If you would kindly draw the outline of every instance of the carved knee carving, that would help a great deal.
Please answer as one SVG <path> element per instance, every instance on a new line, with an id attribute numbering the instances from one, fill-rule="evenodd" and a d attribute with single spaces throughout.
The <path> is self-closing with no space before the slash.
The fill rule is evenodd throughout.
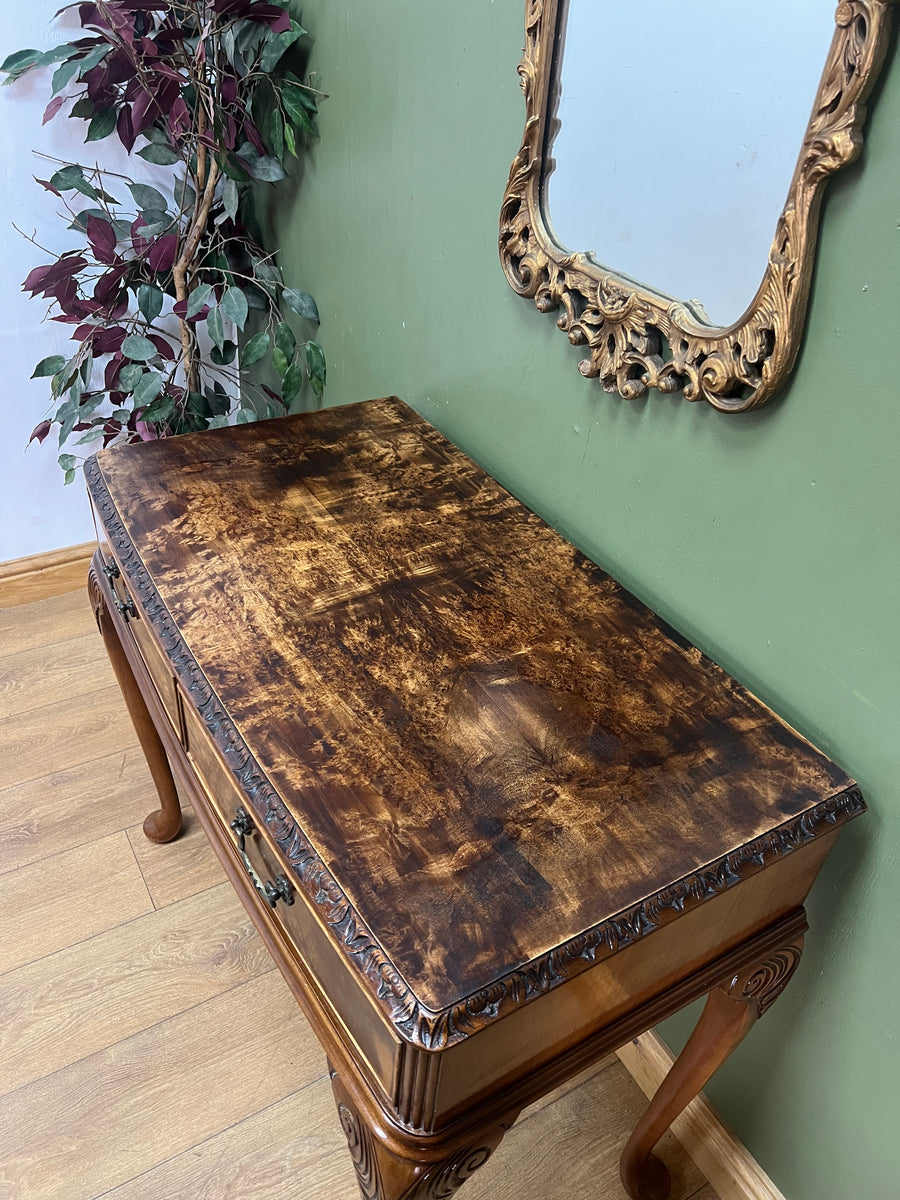
<path id="1" fill-rule="evenodd" d="M 409 1138 L 402 1147 L 398 1142 L 388 1146 L 387 1140 L 376 1136 L 353 1102 L 340 1077 L 329 1063 L 329 1068 L 340 1121 L 346 1137 L 363 1200 L 449 1200 L 489 1158 L 513 1123 L 517 1114 L 512 1114 L 486 1133 L 469 1139 L 458 1137 L 446 1147 L 426 1145 L 417 1153 L 414 1140 Z"/>
<path id="2" fill-rule="evenodd" d="M 800 912 L 801 925 L 774 945 L 756 962 L 730 976 L 710 993 L 700 1018 L 686 1045 L 660 1086 L 634 1131 L 620 1158 L 620 1173 L 624 1187 L 633 1200 L 666 1200 L 670 1190 L 670 1176 L 664 1164 L 652 1153 L 652 1149 L 674 1121 L 704 1086 L 749 1031 L 757 1019 L 767 1011 L 785 988 L 800 961 L 805 923 Z"/>

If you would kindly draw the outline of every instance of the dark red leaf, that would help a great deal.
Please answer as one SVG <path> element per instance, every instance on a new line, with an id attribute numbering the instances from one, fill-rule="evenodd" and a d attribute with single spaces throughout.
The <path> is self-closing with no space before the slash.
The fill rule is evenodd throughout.
<path id="1" fill-rule="evenodd" d="M 178 236 L 174 234 L 167 234 L 157 238 L 146 257 L 151 270 L 157 273 L 169 272 L 174 264 L 178 246 Z"/>
<path id="2" fill-rule="evenodd" d="M 83 341 L 89 337 L 99 326 L 89 323 L 79 325 L 72 335 L 73 340 Z"/>
<path id="3" fill-rule="evenodd" d="M 255 4 L 247 14 L 248 19 L 268 24 L 276 34 L 287 32 L 291 29 L 290 17 L 287 11 L 279 6 L 270 4 Z"/>
<path id="4" fill-rule="evenodd" d="M 119 350 L 110 359 L 107 363 L 104 369 L 104 382 L 105 386 L 108 391 L 113 388 L 119 370 L 125 358 Z"/>
<path id="5" fill-rule="evenodd" d="M 118 300 L 122 279 L 129 269 L 129 264 L 120 260 L 96 281 L 93 291 L 93 298 L 106 308 L 114 302 Z"/>
<path id="6" fill-rule="evenodd" d="M 237 97 L 237 81 L 234 75 L 230 74 L 224 75 L 221 85 L 221 97 L 223 105 L 227 106 L 233 103 Z"/>
<path id="7" fill-rule="evenodd" d="M 117 119 L 117 133 L 122 144 L 128 153 L 132 151 L 136 138 L 131 115 L 131 107 L 126 103 L 120 108 Z"/>
<path id="8" fill-rule="evenodd" d="M 130 54 L 123 48 L 119 47 L 104 61 L 107 73 L 107 83 L 112 84 L 118 84 L 130 79 L 134 76 L 135 70 L 134 62 Z"/>
<path id="9" fill-rule="evenodd" d="M 179 94 L 175 99 L 169 111 L 168 120 L 170 128 L 177 134 L 182 134 L 186 132 L 190 129 L 192 122 L 191 115 L 183 98 Z"/>
<path id="10" fill-rule="evenodd" d="M 113 326 L 100 329 L 93 338 L 92 349 L 95 356 L 119 351 L 126 335 L 126 330 L 120 326 Z"/>
<path id="11" fill-rule="evenodd" d="M 52 193 L 58 197 L 62 194 L 52 185 L 47 181 L 36 178 L 38 177 L 33 177 L 44 189 Z"/>
<path id="12" fill-rule="evenodd" d="M 50 102 L 45 109 L 42 120 L 42 125 L 46 124 L 58 113 L 64 102 L 65 96 L 56 96 Z"/>
<path id="13" fill-rule="evenodd" d="M 22 285 L 22 291 L 30 291 L 33 295 L 42 290 L 46 279 L 52 269 L 50 265 L 35 268 L 29 273 Z"/>
<path id="14" fill-rule="evenodd" d="M 29 438 L 29 443 L 36 439 L 41 444 L 49 433 L 51 428 L 51 420 L 44 420 L 38 424 L 32 432 Z"/>
<path id="15" fill-rule="evenodd" d="M 73 426 L 74 431 L 81 431 L 86 430 L 92 427 L 91 422 L 78 422 Z"/>
<path id="16" fill-rule="evenodd" d="M 142 87 L 135 100 L 132 109 L 132 126 L 135 134 L 141 133 L 145 129 L 152 125 L 159 115 L 159 110 L 156 105 L 156 100 L 147 90 Z"/>
<path id="17" fill-rule="evenodd" d="M 119 293 L 119 297 L 113 307 L 109 309 L 109 319 L 116 321 L 121 320 L 127 312 L 129 307 L 128 293 L 124 290 Z"/>
<path id="18" fill-rule="evenodd" d="M 147 334 L 148 338 L 157 348 L 162 358 L 168 361 L 174 360 L 175 354 L 171 346 L 167 340 L 160 335 L 152 334 Z"/>
<path id="19" fill-rule="evenodd" d="M 246 120 L 243 126 L 243 132 L 253 145 L 259 155 L 264 156 L 267 152 L 263 142 L 259 133 L 252 121 Z"/>
<path id="20" fill-rule="evenodd" d="M 116 249 L 117 237 L 113 226 L 105 219 L 89 216 L 87 220 L 87 236 L 94 254 L 99 261 L 107 265 L 113 265 L 116 261 Z"/>

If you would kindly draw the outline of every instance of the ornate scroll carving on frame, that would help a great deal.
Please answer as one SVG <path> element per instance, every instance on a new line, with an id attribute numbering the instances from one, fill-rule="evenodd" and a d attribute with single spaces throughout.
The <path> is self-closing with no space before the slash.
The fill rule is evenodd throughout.
<path id="1" fill-rule="evenodd" d="M 860 152 L 866 101 L 886 52 L 893 0 L 841 0 L 837 7 L 835 31 L 784 209 L 780 215 L 761 285 L 741 319 L 727 328 L 705 325 L 687 303 L 646 289 L 581 254 L 564 252 L 554 241 L 542 216 L 540 193 L 553 108 L 554 49 L 568 0 L 526 0 L 526 43 L 519 71 L 526 104 L 526 126 L 521 148 L 512 165 L 501 211 L 499 246 L 502 265 L 512 288 L 544 312 L 563 310 L 556 323 L 574 345 L 587 347 L 588 355 L 578 366 L 584 377 L 598 377 L 605 390 L 633 400 L 652 386 L 665 393 L 681 392 L 687 400 L 705 400 L 720 411 L 739 412 L 758 407 L 770 400 L 791 370 L 799 348 L 809 293 L 822 191 L 828 176 L 854 160 Z"/>

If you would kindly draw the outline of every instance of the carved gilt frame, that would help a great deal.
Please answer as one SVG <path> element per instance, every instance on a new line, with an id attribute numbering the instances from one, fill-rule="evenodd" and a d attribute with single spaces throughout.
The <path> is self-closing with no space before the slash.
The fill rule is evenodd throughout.
<path id="1" fill-rule="evenodd" d="M 556 96 L 552 95 L 556 48 L 562 44 L 560 23 L 565 19 L 567 0 L 526 0 L 524 56 L 518 69 L 527 107 L 523 144 L 512 165 L 501 209 L 499 248 L 504 272 L 514 292 L 533 301 L 543 313 L 563 308 L 557 322 L 574 346 L 587 346 L 589 356 L 578 364 L 582 376 L 598 377 L 605 390 L 633 400 L 652 386 L 664 393 L 682 392 L 685 400 L 705 400 L 720 411 L 741 412 L 766 404 L 786 379 L 798 354 L 809 293 L 823 187 L 830 175 L 854 160 L 861 150 L 866 101 L 887 51 L 893 0 L 841 0 L 837 8 L 835 30 L 784 209 L 779 218 L 760 287 L 740 320 L 727 327 L 710 326 L 689 304 L 640 285 L 581 253 L 569 253 L 556 244 L 542 210 L 542 180 L 555 127 Z"/>

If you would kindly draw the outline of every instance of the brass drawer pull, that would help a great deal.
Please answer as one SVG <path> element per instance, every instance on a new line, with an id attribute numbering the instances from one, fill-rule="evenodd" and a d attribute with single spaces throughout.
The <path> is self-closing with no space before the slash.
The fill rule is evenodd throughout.
<path id="1" fill-rule="evenodd" d="M 116 597 L 114 599 L 115 607 L 126 623 L 128 622 L 130 618 L 135 619 L 138 617 L 138 612 L 134 603 L 126 591 L 126 597 L 124 601 Z"/>
<path id="2" fill-rule="evenodd" d="M 293 887 L 284 874 L 277 875 L 274 881 L 262 881 L 253 866 L 246 852 L 246 839 L 255 828 L 251 817 L 242 805 L 235 810 L 235 816 L 229 826 L 236 832 L 237 848 L 247 872 L 258 892 L 273 909 L 281 899 L 287 905 L 294 904 Z"/>

